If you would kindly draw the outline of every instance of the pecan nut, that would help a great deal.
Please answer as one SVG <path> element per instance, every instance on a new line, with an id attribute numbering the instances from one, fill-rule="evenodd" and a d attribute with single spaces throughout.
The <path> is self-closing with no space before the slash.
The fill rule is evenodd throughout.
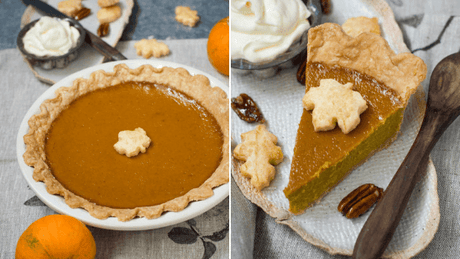
<path id="1" fill-rule="evenodd" d="M 97 30 L 97 34 L 99 37 L 103 37 L 107 35 L 109 32 L 109 23 L 104 23 L 100 24 L 100 25 Z"/>
<path id="2" fill-rule="evenodd" d="M 321 8 L 323 13 L 325 14 L 329 14 L 331 10 L 331 5 L 330 0 L 321 0 Z"/>
<path id="3" fill-rule="evenodd" d="M 91 10 L 88 8 L 84 7 L 78 11 L 74 16 L 74 19 L 79 20 L 81 20 L 86 17 L 91 13 Z"/>
<path id="4" fill-rule="evenodd" d="M 240 119 L 250 123 L 255 122 L 263 123 L 266 121 L 265 120 L 259 108 L 252 98 L 246 94 L 244 93 L 243 93 L 238 96 L 234 98 L 232 98 L 231 102 L 231 106 Z"/>
<path id="5" fill-rule="evenodd" d="M 383 195 L 383 189 L 378 187 L 373 184 L 364 184 L 353 191 L 344 198 L 341 201 L 338 206 L 338 211 L 348 218 L 356 218 L 363 214 L 371 208 Z"/>
<path id="6" fill-rule="evenodd" d="M 297 81 L 303 85 L 305 85 L 306 81 L 306 69 L 307 59 L 306 57 L 300 65 L 297 71 L 296 76 Z"/>

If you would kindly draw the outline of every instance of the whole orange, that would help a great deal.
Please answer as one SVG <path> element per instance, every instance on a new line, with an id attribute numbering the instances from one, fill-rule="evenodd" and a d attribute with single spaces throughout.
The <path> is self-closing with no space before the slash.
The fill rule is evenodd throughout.
<path id="1" fill-rule="evenodd" d="M 229 17 L 226 17 L 215 24 L 211 30 L 208 39 L 207 46 L 207 50 L 208 58 L 211 64 L 221 73 L 228 76 L 229 74 Z"/>
<path id="2" fill-rule="evenodd" d="M 19 238 L 16 248 L 15 259 L 30 258 L 34 258 L 39 259 L 44 258 L 57 258 L 94 259 L 96 254 L 96 247 L 94 239 L 88 228 L 80 221 L 70 216 L 62 215 L 50 215 L 39 219 L 30 225 Z"/>

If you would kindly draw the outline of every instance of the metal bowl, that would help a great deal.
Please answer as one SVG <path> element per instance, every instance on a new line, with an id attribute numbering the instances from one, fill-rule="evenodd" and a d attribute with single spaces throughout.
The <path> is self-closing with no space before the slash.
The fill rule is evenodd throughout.
<path id="1" fill-rule="evenodd" d="M 17 46 L 21 52 L 33 66 L 39 66 L 47 70 L 55 68 L 63 68 L 67 66 L 70 62 L 77 58 L 78 54 L 78 51 L 83 44 L 85 39 L 86 33 L 85 29 L 77 22 L 69 18 L 65 18 L 61 20 L 69 22 L 70 26 L 74 27 L 78 30 L 80 34 L 79 38 L 75 47 L 70 49 L 66 54 L 59 56 L 43 56 L 41 57 L 27 52 L 24 47 L 23 39 L 28 30 L 34 26 L 39 20 L 39 19 L 33 21 L 24 26 L 19 33 L 17 39 Z"/>
<path id="2" fill-rule="evenodd" d="M 274 60 L 263 62 L 253 63 L 243 59 L 239 59 L 231 60 L 232 73 L 243 74 L 247 74 L 252 73 L 257 76 L 263 78 L 267 78 L 276 74 L 279 70 L 293 67 L 301 62 L 302 57 L 305 57 L 308 35 L 308 28 L 297 41 L 292 44 L 286 52 L 277 56 Z M 303 0 L 308 10 L 312 13 L 308 19 L 310 23 L 310 28 L 320 24 L 322 16 L 321 5 L 319 0 Z"/>

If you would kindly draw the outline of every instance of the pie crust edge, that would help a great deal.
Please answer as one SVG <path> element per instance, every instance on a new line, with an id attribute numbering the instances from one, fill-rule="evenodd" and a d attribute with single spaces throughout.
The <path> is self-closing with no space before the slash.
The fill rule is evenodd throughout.
<path id="1" fill-rule="evenodd" d="M 61 87 L 56 90 L 54 98 L 46 100 L 40 105 L 40 112 L 32 116 L 28 121 L 29 131 L 24 137 L 24 142 L 26 146 L 26 150 L 23 156 L 25 163 L 33 168 L 33 180 L 45 183 L 48 193 L 63 196 L 68 207 L 75 208 L 84 208 L 92 216 L 99 219 L 105 219 L 111 216 L 117 217 L 121 221 L 128 221 L 137 216 L 152 219 L 159 217 L 164 212 L 170 211 L 177 212 L 182 210 L 192 201 L 203 200 L 210 197 L 214 194 L 212 189 L 229 182 L 229 108 L 227 94 L 220 88 L 211 86 L 208 78 L 202 75 L 191 76 L 188 71 L 183 68 L 173 68 L 167 67 L 155 68 L 150 65 L 144 65 L 131 70 L 125 63 L 114 66 L 112 73 L 101 70 L 91 73 L 88 79 L 80 78 L 74 80 L 72 87 Z M 125 209 L 112 208 L 95 204 L 69 191 L 56 180 L 46 162 L 45 147 L 46 135 L 53 121 L 72 101 L 89 92 L 99 89 L 116 85 L 128 81 L 148 82 L 161 84 L 171 87 L 184 93 L 196 100 L 214 116 L 221 129 L 223 137 L 222 160 L 212 175 L 200 186 L 191 190 L 184 195 L 158 205 Z"/>
<path id="2" fill-rule="evenodd" d="M 370 76 L 383 83 L 397 93 L 406 107 L 411 95 L 414 94 L 420 84 L 425 78 L 427 73 L 427 69 L 426 65 L 422 59 L 410 53 L 404 53 L 396 54 L 382 36 L 371 33 L 363 33 L 354 38 L 346 34 L 342 29 L 340 25 L 331 23 L 326 23 L 310 29 L 308 35 L 308 62 L 320 62 L 331 66 L 338 65 L 342 67 L 349 68 Z"/>

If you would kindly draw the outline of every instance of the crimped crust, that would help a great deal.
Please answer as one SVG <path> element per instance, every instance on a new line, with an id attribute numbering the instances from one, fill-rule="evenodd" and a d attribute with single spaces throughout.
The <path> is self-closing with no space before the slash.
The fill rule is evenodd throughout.
<path id="1" fill-rule="evenodd" d="M 25 163 L 34 168 L 33 176 L 34 180 L 44 182 L 49 193 L 63 196 L 67 204 L 72 208 L 85 208 L 94 218 L 103 219 L 112 216 L 116 217 L 121 221 L 127 221 L 137 216 L 149 219 L 158 218 L 164 211 L 172 211 L 177 212 L 182 210 L 192 201 L 205 200 L 213 195 L 213 188 L 229 182 L 228 172 L 229 164 L 229 115 L 227 94 L 219 87 L 211 87 L 208 78 L 202 75 L 191 76 L 186 69 L 165 67 L 161 68 L 155 68 L 149 65 L 144 65 L 133 70 L 122 64 L 115 66 L 112 73 L 101 70 L 93 72 L 88 79 L 79 78 L 74 81 L 72 87 L 62 87 L 55 91 L 55 98 L 44 101 L 40 107 L 40 113 L 32 116 L 29 121 L 29 132 L 23 137 L 26 145 L 26 151 L 23 156 Z M 113 86 L 128 81 L 148 82 L 166 85 L 183 92 L 196 100 L 214 116 L 221 129 L 224 140 L 222 148 L 222 160 L 214 173 L 199 187 L 191 190 L 184 195 L 159 205 L 126 209 L 117 209 L 98 205 L 74 194 L 65 188 L 56 180 L 47 164 L 44 148 L 46 135 L 54 119 L 76 99 L 80 96 L 97 89 Z"/>
<path id="2" fill-rule="evenodd" d="M 394 90 L 401 98 L 406 105 L 411 96 L 426 76 L 427 68 L 422 59 L 410 53 L 405 53 L 395 54 L 386 41 L 381 36 L 371 33 L 363 33 L 355 37 L 348 36 L 342 29 L 340 25 L 331 23 L 327 23 L 322 25 L 311 28 L 308 34 L 308 62 L 321 62 L 331 66 L 337 65 L 355 70 L 373 77 Z"/>

